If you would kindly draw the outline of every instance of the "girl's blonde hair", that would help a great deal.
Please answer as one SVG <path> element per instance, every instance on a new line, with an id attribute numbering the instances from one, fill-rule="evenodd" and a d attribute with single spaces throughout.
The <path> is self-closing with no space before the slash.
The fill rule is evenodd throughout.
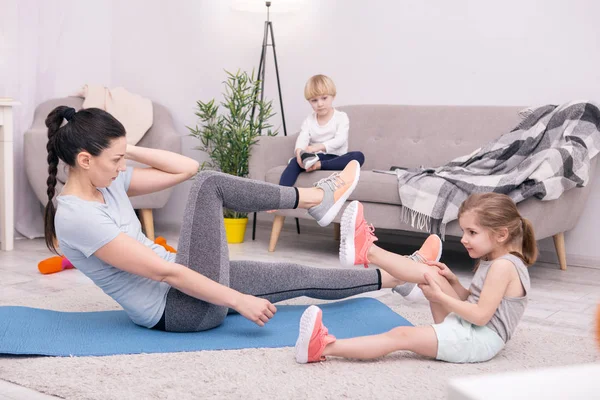
<path id="1" fill-rule="evenodd" d="M 521 216 L 513 200 L 507 195 L 496 193 L 477 193 L 470 196 L 461 204 L 458 215 L 459 218 L 468 211 L 474 213 L 477 225 L 489 230 L 494 233 L 498 233 L 501 229 L 506 228 L 508 231 L 508 239 L 507 243 L 513 243 L 521 247 L 521 252 L 510 252 L 522 259 L 526 265 L 531 266 L 536 260 L 538 255 L 538 251 L 532 224 L 529 220 Z"/>
<path id="2" fill-rule="evenodd" d="M 304 94 L 307 101 L 315 97 L 321 96 L 325 95 L 336 96 L 336 87 L 333 81 L 328 77 L 324 75 L 315 75 L 309 79 L 305 86 Z"/>

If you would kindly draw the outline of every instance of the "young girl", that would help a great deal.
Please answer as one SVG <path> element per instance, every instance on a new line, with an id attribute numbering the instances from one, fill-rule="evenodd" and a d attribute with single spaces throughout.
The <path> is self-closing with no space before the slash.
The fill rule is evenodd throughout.
<path id="1" fill-rule="evenodd" d="M 527 267 L 536 262 L 537 250 L 533 228 L 529 221 L 520 215 L 514 202 L 506 195 L 494 193 L 472 194 L 459 208 L 459 222 L 463 232 L 461 241 L 472 258 L 480 260 L 469 290 L 465 289 L 446 265 L 436 261 L 429 261 L 424 265 L 381 249 L 372 243 L 377 239 L 363 217 L 361 203 L 353 202 L 344 213 L 342 220 L 342 240 L 340 254 L 342 262 L 348 264 L 360 264 L 373 262 L 400 280 L 417 283 L 429 301 L 434 321 L 434 325 L 414 327 L 398 327 L 384 334 L 340 340 L 329 334 L 322 322 L 322 311 L 314 305 L 305 310 L 300 322 L 300 331 L 296 346 L 296 360 L 300 363 L 324 361 L 326 356 L 335 356 L 360 359 L 372 359 L 400 350 L 407 350 L 440 360 L 457 363 L 483 362 L 492 359 L 511 337 L 525 310 L 530 283 Z"/>
<path id="2" fill-rule="evenodd" d="M 223 221 L 222 207 L 248 212 L 280 208 L 305 208 L 320 224 L 329 224 L 357 184 L 360 171 L 359 162 L 353 161 L 341 172 L 319 182 L 316 188 L 283 187 L 211 171 L 198 174 L 191 189 L 180 234 L 178 254 L 171 253 L 145 237 L 128 197 L 155 192 L 175 185 L 196 175 L 199 165 L 195 160 L 170 152 L 127 145 L 124 126 L 108 113 L 94 108 L 77 111 L 71 107 L 59 106 L 48 115 L 48 202 L 45 212 L 45 236 L 48 247 L 55 252 L 55 239 L 66 257 L 108 295 L 120 304 L 134 323 L 147 328 L 181 332 L 206 330 L 221 325 L 230 308 L 262 327 L 276 312 L 275 302 L 304 295 L 324 299 L 338 299 L 365 292 L 393 287 L 399 282 L 384 271 L 374 270 L 365 271 L 312 268 L 291 263 L 267 263 L 252 261 L 230 261 Z M 54 200 L 58 160 L 69 166 L 68 179 L 61 193 Z M 126 168 L 126 159 L 145 164 L 150 168 Z"/>
<path id="3" fill-rule="evenodd" d="M 346 113 L 336 110 L 332 104 L 336 94 L 336 88 L 334 82 L 328 77 L 324 75 L 315 75 L 309 79 L 305 86 L 305 97 L 314 111 L 304 121 L 297 139 L 294 155 L 281 176 L 279 184 L 283 186 L 293 186 L 299 174 L 304 171 L 308 172 L 320 169 L 325 170 L 343 170 L 350 161 L 357 160 L 361 166 L 364 162 L 364 153 L 357 151 L 348 152 L 348 142 L 349 120 Z"/>

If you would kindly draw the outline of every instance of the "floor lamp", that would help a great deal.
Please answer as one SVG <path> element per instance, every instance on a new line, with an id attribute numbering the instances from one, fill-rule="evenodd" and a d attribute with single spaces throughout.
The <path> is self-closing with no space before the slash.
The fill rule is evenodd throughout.
<path id="1" fill-rule="evenodd" d="M 264 1 L 267 9 L 267 19 L 265 23 L 261 54 L 258 70 L 257 78 L 261 81 L 260 96 L 261 103 L 264 98 L 264 89 L 266 64 L 267 48 L 271 47 L 273 51 L 273 54 L 277 83 L 284 134 L 287 137 L 287 132 L 285 118 L 281 89 L 279 73 L 276 52 L 272 21 L 270 21 L 270 11 L 271 1 Z M 255 211 L 253 217 L 253 221 L 252 240 L 255 240 L 257 214 Z M 297 232 L 300 233 L 300 227 L 298 218 L 296 218 L 296 222 Z M 256 106 L 255 104 L 252 111 L 252 117 L 253 119 Z"/>

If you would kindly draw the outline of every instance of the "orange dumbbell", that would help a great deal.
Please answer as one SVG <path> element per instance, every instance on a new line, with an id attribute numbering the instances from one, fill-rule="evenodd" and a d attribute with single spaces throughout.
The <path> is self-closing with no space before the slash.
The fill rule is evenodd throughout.
<path id="1" fill-rule="evenodd" d="M 54 256 L 40 262 L 38 265 L 38 270 L 43 274 L 50 274 L 62 271 L 68 269 L 74 268 L 73 264 L 64 256 Z"/>

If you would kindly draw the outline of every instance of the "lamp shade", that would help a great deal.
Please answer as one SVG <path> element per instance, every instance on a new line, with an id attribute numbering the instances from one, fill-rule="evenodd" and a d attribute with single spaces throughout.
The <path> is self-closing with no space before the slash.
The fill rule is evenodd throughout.
<path id="1" fill-rule="evenodd" d="M 266 0 L 233 0 L 232 7 L 234 10 L 247 12 L 264 13 L 266 12 Z M 303 0 L 270 0 L 271 4 L 269 10 L 270 13 L 282 13 L 291 12 L 299 9 Z"/>

